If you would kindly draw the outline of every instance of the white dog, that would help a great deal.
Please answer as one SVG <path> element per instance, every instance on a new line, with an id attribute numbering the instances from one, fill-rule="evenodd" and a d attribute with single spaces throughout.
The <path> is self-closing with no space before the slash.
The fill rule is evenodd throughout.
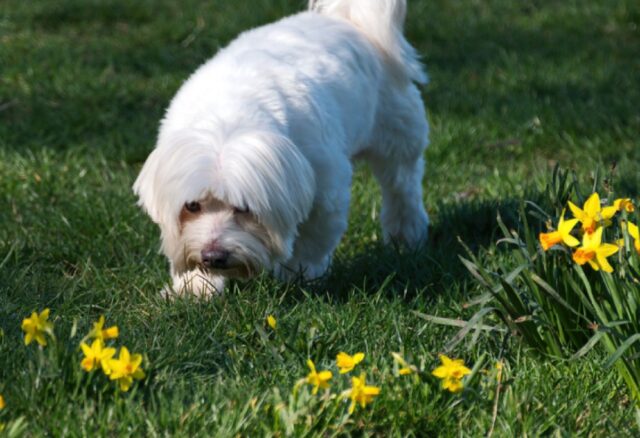
<path id="1" fill-rule="evenodd" d="M 266 269 L 285 279 L 300 275 L 309 280 L 322 275 L 329 267 L 332 254 L 347 226 L 353 158 L 366 159 L 382 188 L 382 224 L 385 240 L 398 240 L 416 248 L 427 239 L 428 217 L 422 203 L 423 152 L 428 142 L 428 128 L 423 103 L 415 83 L 426 83 L 426 76 L 416 54 L 403 35 L 406 0 L 311 0 L 308 10 L 243 34 L 201 67 L 183 85 L 171 103 L 162 122 L 155 150 L 150 154 L 133 187 L 141 205 L 162 230 L 162 249 L 170 262 L 173 281 L 172 292 L 206 294 L 223 291 L 224 278 L 247 278 Z"/>

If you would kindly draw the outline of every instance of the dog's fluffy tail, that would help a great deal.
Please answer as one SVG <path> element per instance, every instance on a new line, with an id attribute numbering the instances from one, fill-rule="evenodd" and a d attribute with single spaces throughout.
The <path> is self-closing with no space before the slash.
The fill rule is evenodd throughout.
<path id="1" fill-rule="evenodd" d="M 399 75 L 399 79 L 414 81 L 420 83 L 427 83 L 427 77 L 416 51 L 407 41 L 404 37 L 403 30 L 406 12 L 406 0 L 309 0 L 309 9 L 318 13 L 330 16 L 343 18 L 349 21 L 369 38 L 383 53 L 395 72 Z"/>

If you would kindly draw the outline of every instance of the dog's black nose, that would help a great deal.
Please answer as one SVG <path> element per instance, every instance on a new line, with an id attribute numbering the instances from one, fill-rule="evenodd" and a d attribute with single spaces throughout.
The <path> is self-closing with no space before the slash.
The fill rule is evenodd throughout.
<path id="1" fill-rule="evenodd" d="M 223 250 L 204 250 L 201 252 L 202 262 L 206 267 L 210 268 L 214 268 L 223 269 L 227 267 L 229 256 L 229 251 Z"/>

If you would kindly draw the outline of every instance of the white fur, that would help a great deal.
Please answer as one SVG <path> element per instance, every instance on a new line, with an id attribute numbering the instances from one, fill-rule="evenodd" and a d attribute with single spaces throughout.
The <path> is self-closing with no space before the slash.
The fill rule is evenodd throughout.
<path id="1" fill-rule="evenodd" d="M 382 187 L 383 203 L 381 217 L 385 239 L 397 239 L 415 248 L 426 240 L 428 218 L 422 203 L 423 152 L 428 142 L 428 127 L 422 100 L 414 82 L 426 83 L 426 76 L 411 46 L 402 35 L 406 0 L 311 0 L 310 10 L 244 33 L 195 72 L 175 95 L 161 124 L 156 148 L 150 155 L 133 187 L 143 207 L 162 230 L 162 250 L 170 261 L 175 293 L 187 288 L 197 293 L 221 292 L 225 276 L 251 276 L 261 269 L 271 269 L 284 279 L 303 274 L 306 279 L 322 275 L 329 266 L 331 256 L 347 226 L 353 157 L 367 160 Z M 235 270 L 204 269 L 198 252 L 210 245 L 230 251 Z M 192 217 L 184 211 L 184 203 L 209 199 L 206 209 Z M 233 213 L 248 207 L 250 214 Z"/>

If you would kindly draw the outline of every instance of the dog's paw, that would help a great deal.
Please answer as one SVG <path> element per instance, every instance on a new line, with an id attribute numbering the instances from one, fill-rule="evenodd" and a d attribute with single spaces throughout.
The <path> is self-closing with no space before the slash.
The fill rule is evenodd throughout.
<path id="1" fill-rule="evenodd" d="M 416 216 L 414 220 L 407 224 L 403 230 L 402 237 L 405 243 L 410 249 L 415 250 L 420 248 L 426 243 L 428 235 L 429 219 L 425 212 L 422 212 Z"/>
<path id="2" fill-rule="evenodd" d="M 429 218 L 426 212 L 422 209 L 418 209 L 409 215 L 390 216 L 385 223 L 385 242 L 393 242 L 402 244 L 412 250 L 416 250 L 420 248 L 426 243 L 428 235 Z"/>
<path id="3" fill-rule="evenodd" d="M 213 276 L 205 272 L 199 271 L 190 271 L 173 277 L 173 284 L 162 289 L 160 293 L 164 298 L 171 299 L 189 294 L 206 298 L 222 294 L 224 290 L 225 282 L 224 277 L 218 276 Z"/>

